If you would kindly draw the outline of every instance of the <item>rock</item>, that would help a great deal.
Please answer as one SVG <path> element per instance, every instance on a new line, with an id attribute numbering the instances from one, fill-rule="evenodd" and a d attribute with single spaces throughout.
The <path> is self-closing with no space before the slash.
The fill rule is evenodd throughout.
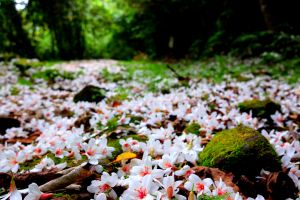
<path id="1" fill-rule="evenodd" d="M 237 175 L 247 175 L 254 176 L 259 175 L 262 168 L 269 171 L 281 171 L 281 163 L 279 158 L 275 151 L 266 138 L 261 135 L 260 133 L 253 129 L 242 125 L 240 125 L 233 129 L 225 130 L 216 134 L 199 155 L 199 165 L 211 167 L 216 167 L 224 171 L 231 172 Z"/>
<path id="2" fill-rule="evenodd" d="M 87 85 L 80 91 L 76 94 L 75 95 L 73 99 L 74 102 L 78 102 L 82 101 L 93 102 L 97 103 L 104 99 L 105 97 L 106 90 L 102 88 L 97 87 L 92 85 Z"/>
<path id="3" fill-rule="evenodd" d="M 0 134 L 3 135 L 6 133 L 6 130 L 14 127 L 20 127 L 21 125 L 20 121 L 14 118 L 4 116 L 0 116 Z"/>
<path id="4" fill-rule="evenodd" d="M 86 112 L 84 113 L 78 117 L 78 119 L 74 122 L 74 126 L 78 128 L 82 125 L 84 126 L 84 130 L 85 132 L 89 132 L 91 128 L 91 126 L 90 122 L 89 122 L 92 117 L 91 113 L 90 112 Z"/>
<path id="5" fill-rule="evenodd" d="M 281 106 L 278 104 L 269 99 L 261 100 L 257 99 L 253 99 L 251 100 L 247 100 L 243 102 L 238 104 L 238 107 L 242 113 L 243 112 L 250 113 L 250 111 L 252 111 L 252 115 L 255 117 L 267 118 L 270 119 L 270 115 L 274 114 L 276 111 L 280 111 L 281 110 Z"/>

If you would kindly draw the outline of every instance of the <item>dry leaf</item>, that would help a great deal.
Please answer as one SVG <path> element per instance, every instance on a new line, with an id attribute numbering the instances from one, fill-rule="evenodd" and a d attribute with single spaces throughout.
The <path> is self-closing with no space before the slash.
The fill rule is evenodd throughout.
<path id="1" fill-rule="evenodd" d="M 117 156 L 117 158 L 111 163 L 119 162 L 123 160 L 125 160 L 135 158 L 137 157 L 137 154 L 130 152 L 125 152 L 120 154 Z"/>

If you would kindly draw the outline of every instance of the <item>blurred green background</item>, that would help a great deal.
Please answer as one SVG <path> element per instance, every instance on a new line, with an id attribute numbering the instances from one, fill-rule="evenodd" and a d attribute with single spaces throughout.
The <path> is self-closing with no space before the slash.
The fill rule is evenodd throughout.
<path id="1" fill-rule="evenodd" d="M 109 58 L 124 60 L 140 60 L 149 59 L 153 60 L 184 59 L 195 60 L 204 57 L 211 57 L 217 55 L 229 55 L 241 58 L 264 56 L 272 61 L 294 58 L 300 55 L 300 23 L 299 1 L 294 0 L 170 0 L 0 0 L 0 55 L 13 55 L 21 57 L 36 58 L 43 60 L 69 60 L 76 59 Z"/>

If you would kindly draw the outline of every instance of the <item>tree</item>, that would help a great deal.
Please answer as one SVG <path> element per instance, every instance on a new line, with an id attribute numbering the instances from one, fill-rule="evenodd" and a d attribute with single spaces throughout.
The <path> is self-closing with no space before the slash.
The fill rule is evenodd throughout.
<path id="1" fill-rule="evenodd" d="M 22 20 L 19 12 L 16 10 L 15 3 L 13 0 L 0 0 L 0 52 L 13 52 L 23 56 L 33 57 L 34 55 L 34 51 L 27 34 L 23 28 L 22 25 Z"/>
<path id="2" fill-rule="evenodd" d="M 83 30 L 82 25 L 84 18 L 84 1 L 72 0 L 30 0 L 28 6 L 28 14 L 37 13 L 37 15 L 32 15 L 37 17 L 42 16 L 42 22 L 48 27 L 51 32 L 53 44 L 51 45 L 55 46 L 58 52 L 58 57 L 61 59 L 78 59 L 83 58 L 84 51 L 85 47 L 85 42 Z"/>

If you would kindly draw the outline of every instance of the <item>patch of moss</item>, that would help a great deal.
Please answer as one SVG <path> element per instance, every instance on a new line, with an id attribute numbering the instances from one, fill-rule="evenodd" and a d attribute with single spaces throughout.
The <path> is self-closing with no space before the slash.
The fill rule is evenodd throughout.
<path id="1" fill-rule="evenodd" d="M 73 73 L 65 71 L 61 71 L 57 69 L 46 69 L 35 73 L 32 77 L 35 78 L 40 78 L 45 80 L 46 81 L 50 82 L 54 82 L 57 77 L 59 77 L 63 79 L 73 80 L 75 77 L 75 75 Z"/>
<path id="2" fill-rule="evenodd" d="M 33 81 L 34 80 L 23 78 L 19 78 L 18 80 L 18 84 L 28 86 L 32 86 L 34 84 Z"/>
<path id="3" fill-rule="evenodd" d="M 10 91 L 11 95 L 15 96 L 19 94 L 20 93 L 20 89 L 18 87 L 14 86 L 13 85 L 10 89 Z"/>
<path id="4" fill-rule="evenodd" d="M 53 160 L 55 164 L 60 164 L 66 162 L 67 164 L 67 168 L 72 167 L 73 167 L 77 166 L 86 161 L 87 161 L 87 157 L 83 155 L 81 160 L 77 160 L 73 157 L 69 157 L 65 156 L 66 157 L 60 158 L 56 157 L 55 154 L 51 153 L 47 153 L 46 155 L 47 157 L 52 159 Z"/>
<path id="5" fill-rule="evenodd" d="M 30 68 L 34 68 L 42 66 L 42 63 L 38 61 L 35 61 L 27 59 L 18 59 L 18 60 L 14 62 L 14 66 L 18 69 L 22 76 L 26 75 L 26 71 L 30 69 Z"/>
<path id="6" fill-rule="evenodd" d="M 241 112 L 245 112 L 250 113 L 251 110 L 254 117 L 269 118 L 271 117 L 269 116 L 273 114 L 277 111 L 279 111 L 281 110 L 281 106 L 278 104 L 269 99 L 261 100 L 257 99 L 253 99 L 251 100 L 247 100 L 243 102 L 238 104 L 238 108 L 239 108 Z"/>
<path id="7" fill-rule="evenodd" d="M 24 163 L 20 163 L 20 170 L 24 170 L 25 171 L 33 169 L 35 166 L 41 162 L 41 160 L 47 156 L 47 157 L 52 159 L 53 160 L 55 164 L 60 164 L 65 162 L 67 163 L 67 167 L 73 167 L 77 166 L 86 161 L 87 161 L 87 157 L 86 156 L 82 156 L 82 159 L 77 161 L 76 159 L 68 157 L 60 158 L 56 157 L 53 153 L 48 153 L 40 157 L 33 157 L 33 159 L 25 162 Z"/>
<path id="8" fill-rule="evenodd" d="M 199 135 L 199 131 L 201 127 L 198 123 L 193 122 L 189 124 L 184 130 L 185 133 L 191 133 L 197 135 Z"/>
<path id="9" fill-rule="evenodd" d="M 196 199 L 199 200 L 223 200 L 229 197 L 227 196 L 229 195 L 214 196 L 205 195 L 201 195 Z"/>
<path id="10" fill-rule="evenodd" d="M 24 163 L 20 163 L 19 166 L 20 166 L 20 170 L 28 171 L 29 170 L 33 169 L 36 165 L 40 163 L 43 157 L 33 157 L 33 159 L 25 162 Z"/>
<path id="11" fill-rule="evenodd" d="M 123 73 L 113 73 L 109 72 L 107 68 L 105 68 L 101 73 L 103 78 L 107 80 L 108 81 L 113 82 L 117 82 L 123 80 L 124 80 L 124 78 L 122 74 Z"/>
<path id="12" fill-rule="evenodd" d="M 269 171 L 279 171 L 281 168 L 281 163 L 279 158 L 275 151 L 266 138 L 263 137 L 260 133 L 253 129 L 242 125 L 240 125 L 233 129 L 225 130 L 216 134 L 213 138 L 199 155 L 199 165 L 211 167 L 215 167 L 225 171 L 230 171 L 237 175 L 258 175 L 262 168 Z"/>
<path id="13" fill-rule="evenodd" d="M 237 75 L 233 75 L 233 79 L 234 78 L 239 82 L 246 82 L 250 80 L 251 80 L 251 78 L 244 76 L 240 74 L 235 74 Z"/>
<path id="14" fill-rule="evenodd" d="M 104 99 L 105 97 L 106 92 L 105 89 L 101 88 L 92 85 L 88 85 L 86 86 L 74 96 L 73 100 L 76 104 L 76 102 L 84 101 L 91 102 L 95 102 L 97 103 Z"/>
<path id="15" fill-rule="evenodd" d="M 76 200 L 80 198 L 80 196 L 76 194 L 71 194 L 73 195 L 69 194 L 59 193 L 54 193 L 53 196 L 55 199 L 64 200 Z"/>
<path id="16" fill-rule="evenodd" d="M 122 139 L 127 140 L 125 139 L 132 138 L 134 140 L 136 140 L 140 142 L 146 142 L 148 140 L 147 136 L 142 135 L 138 135 L 136 134 L 134 135 L 128 135 L 121 138 L 116 139 L 108 138 L 108 142 L 107 146 L 114 147 L 115 149 L 115 150 L 112 154 L 112 158 L 114 158 L 118 155 L 123 152 L 122 150 L 122 146 L 120 144 L 120 140 Z"/>

